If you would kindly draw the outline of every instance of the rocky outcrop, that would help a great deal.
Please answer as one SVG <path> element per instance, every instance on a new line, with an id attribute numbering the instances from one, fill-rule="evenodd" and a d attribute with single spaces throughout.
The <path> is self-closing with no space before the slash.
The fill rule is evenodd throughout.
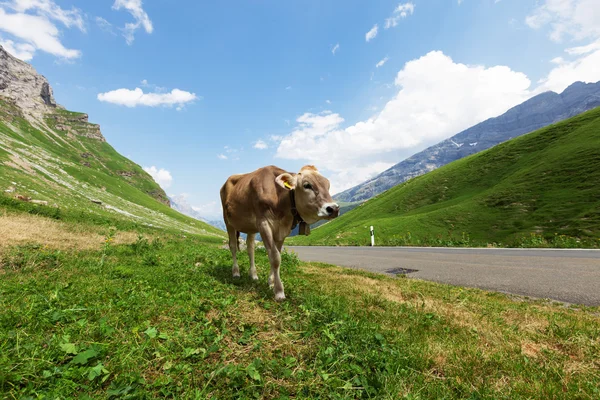
<path id="1" fill-rule="evenodd" d="M 65 132 L 69 134 L 98 140 L 104 143 L 105 139 L 101 133 L 99 125 L 89 123 L 87 114 L 66 111 L 63 107 L 57 104 L 53 96 L 52 88 L 45 77 L 37 73 L 32 66 L 12 56 L 0 46 L 0 98 L 4 98 L 19 109 L 21 115 L 27 119 L 42 123 L 49 118 L 53 123 L 54 130 Z"/>
<path id="2" fill-rule="evenodd" d="M 88 123 L 88 114 L 78 113 L 73 113 L 61 110 L 61 112 L 59 113 L 47 115 L 47 117 L 53 121 L 54 125 L 54 129 L 75 135 L 98 140 L 102 142 L 106 141 L 101 132 L 99 124 Z"/>
<path id="3" fill-rule="evenodd" d="M 168 197 L 165 192 L 161 189 L 154 189 L 156 190 L 147 191 L 146 193 L 158 201 L 165 205 L 170 207 L 171 205 L 170 201 Z"/>
<path id="4" fill-rule="evenodd" d="M 511 139 L 574 116 L 591 109 L 600 106 L 600 83 L 588 83 L 576 82 L 559 94 L 552 92 L 545 92 L 511 109 L 501 116 L 489 119 L 406 159 L 390 168 L 374 178 L 334 196 L 337 201 L 352 202 L 363 201 L 368 199 L 414 177 L 422 175 L 449 163 L 470 155 L 484 150 Z"/>
<path id="5" fill-rule="evenodd" d="M 9 99 L 21 109 L 24 113 L 39 117 L 57 107 L 51 88 L 46 78 L 36 72 L 32 66 L 14 57 L 7 52 L 0 45 L 0 96 Z"/>

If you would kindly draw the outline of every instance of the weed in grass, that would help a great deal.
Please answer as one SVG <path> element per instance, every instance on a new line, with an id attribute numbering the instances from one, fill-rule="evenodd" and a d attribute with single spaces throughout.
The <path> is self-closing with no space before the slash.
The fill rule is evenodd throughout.
<path id="1" fill-rule="evenodd" d="M 102 269 L 103 265 L 104 267 L 105 259 L 111 248 L 111 244 L 117 231 L 113 228 L 110 228 L 105 237 L 102 252 L 101 258 L 99 264 L 99 265 Z"/>

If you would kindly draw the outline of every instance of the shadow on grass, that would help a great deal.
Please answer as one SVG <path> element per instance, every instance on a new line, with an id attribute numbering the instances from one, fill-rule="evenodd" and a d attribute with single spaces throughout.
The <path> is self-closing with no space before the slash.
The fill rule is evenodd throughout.
<path id="1" fill-rule="evenodd" d="M 240 264 L 240 277 L 235 279 L 232 275 L 232 265 L 220 263 L 217 265 L 212 265 L 206 269 L 206 273 L 218 281 L 229 286 L 235 287 L 238 292 L 253 293 L 258 297 L 269 298 L 273 298 L 273 291 L 269 286 L 267 280 L 270 267 L 262 267 L 257 265 L 257 269 L 259 277 L 257 281 L 252 280 L 249 275 L 249 266 L 247 265 Z"/>

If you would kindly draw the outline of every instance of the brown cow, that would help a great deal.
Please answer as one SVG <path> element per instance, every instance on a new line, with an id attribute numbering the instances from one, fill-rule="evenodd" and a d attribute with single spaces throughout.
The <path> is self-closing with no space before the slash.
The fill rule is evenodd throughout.
<path id="1" fill-rule="evenodd" d="M 298 222 L 311 224 L 321 219 L 333 219 L 339 215 L 339 207 L 332 199 L 329 193 L 330 184 L 328 179 L 322 176 L 314 166 L 304 166 L 298 174 L 289 173 L 275 166 L 268 166 L 247 174 L 234 175 L 228 178 L 220 192 L 224 218 L 229 237 L 229 246 L 233 259 L 233 277 L 240 277 L 236 254 L 238 247 L 238 239 L 240 232 L 247 233 L 247 246 L 250 262 L 250 277 L 254 280 L 258 280 L 254 259 L 254 241 L 256 233 L 260 234 L 268 254 L 271 267 L 268 283 L 274 288 L 275 300 L 280 301 L 285 299 L 284 289 L 280 278 L 279 269 L 281 261 L 281 250 L 285 239 Z"/>

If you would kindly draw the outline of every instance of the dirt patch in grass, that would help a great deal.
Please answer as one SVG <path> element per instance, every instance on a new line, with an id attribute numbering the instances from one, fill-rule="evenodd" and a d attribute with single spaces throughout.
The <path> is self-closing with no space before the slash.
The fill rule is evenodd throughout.
<path id="1" fill-rule="evenodd" d="M 11 154 L 10 157 L 10 161 L 8 161 L 4 162 L 4 164 L 15 169 L 17 169 L 27 173 L 31 175 L 35 175 L 35 172 L 29 163 L 25 160 L 21 159 L 21 158 Z"/>
<path id="2" fill-rule="evenodd" d="M 229 320 L 228 329 L 235 334 L 224 339 L 228 346 L 230 352 L 226 358 L 226 362 L 249 363 L 258 353 L 262 357 L 273 357 L 276 352 L 279 357 L 290 357 L 301 358 L 302 354 L 306 353 L 307 348 L 313 345 L 309 340 L 302 338 L 300 332 L 296 332 L 285 329 L 281 316 L 271 310 L 266 310 L 255 303 L 257 299 L 250 295 L 241 295 L 236 302 L 236 308 Z M 238 339 L 243 336 L 246 329 L 254 329 L 254 333 L 248 339 L 246 343 L 242 343 Z"/>
<path id="3" fill-rule="evenodd" d="M 63 250 L 96 250 L 101 248 L 105 239 L 105 233 L 100 228 L 72 225 L 38 216 L 25 214 L 18 215 L 8 214 L 0 214 L 0 250 L 13 246 L 33 243 Z M 138 234 L 134 232 L 117 232 L 112 243 L 117 244 L 135 243 Z"/>
<path id="4" fill-rule="evenodd" d="M 357 293 L 363 293 L 376 296 L 380 296 L 386 300 L 396 303 L 403 304 L 408 304 L 418 307 L 422 307 L 424 312 L 432 312 L 444 317 L 452 323 L 462 327 L 491 330 L 490 324 L 474 311 L 469 310 L 464 306 L 448 303 L 441 300 L 423 296 L 413 291 L 406 291 L 399 287 L 397 282 L 386 280 L 376 279 L 361 275 L 355 274 L 346 274 L 344 268 L 328 268 L 326 269 L 310 266 L 303 268 L 306 273 L 313 275 L 318 275 L 321 282 L 326 286 L 332 285 L 338 291 L 341 289 L 340 280 L 344 282 L 344 286 Z"/>
<path id="5" fill-rule="evenodd" d="M 520 311 L 514 310 L 507 310 L 501 315 L 507 324 L 516 326 L 520 330 L 526 331 L 532 333 L 542 333 L 549 325 L 548 319 L 541 318 L 521 310 Z"/>

